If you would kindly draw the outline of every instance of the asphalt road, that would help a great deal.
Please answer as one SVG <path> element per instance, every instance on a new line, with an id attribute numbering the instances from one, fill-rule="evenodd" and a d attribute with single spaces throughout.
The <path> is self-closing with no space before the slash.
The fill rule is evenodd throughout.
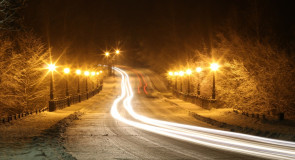
<path id="1" fill-rule="evenodd" d="M 120 116 L 129 121 L 136 124 L 132 126 L 114 118 L 113 107 L 114 109 L 114 100 L 119 98 L 122 92 L 121 77 L 117 73 L 117 77 L 112 80 L 117 82 L 105 82 L 104 88 L 101 94 L 104 96 L 100 102 L 84 108 L 83 112 L 85 113 L 80 119 L 75 121 L 69 126 L 64 134 L 66 151 L 78 159 L 170 159 L 227 159 L 262 159 L 255 156 L 238 153 L 206 146 L 202 144 L 179 138 L 173 138 L 173 136 L 167 136 L 164 134 L 157 134 L 156 129 L 141 129 L 135 125 L 143 123 L 130 115 L 124 107 L 124 101 L 118 101 L 117 109 Z M 196 120 L 191 117 L 185 112 L 178 108 L 161 99 L 161 94 L 157 94 L 157 90 L 165 91 L 165 87 L 161 84 L 161 80 L 157 76 L 146 70 L 129 70 L 128 72 L 132 89 L 135 94 L 131 103 L 137 113 L 154 119 L 191 125 L 211 128 L 215 128 L 204 123 Z"/>

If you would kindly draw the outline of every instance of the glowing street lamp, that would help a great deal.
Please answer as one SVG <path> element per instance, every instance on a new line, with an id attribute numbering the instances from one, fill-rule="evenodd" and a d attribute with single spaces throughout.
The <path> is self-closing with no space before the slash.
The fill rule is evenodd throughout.
<path id="1" fill-rule="evenodd" d="M 120 51 L 118 50 L 116 50 L 116 55 L 120 54 Z"/>
<path id="2" fill-rule="evenodd" d="M 68 74 L 70 73 L 70 69 L 68 68 L 64 68 L 64 72 L 66 75 L 66 79 L 65 77 L 66 83 L 66 93 L 67 105 L 70 106 L 70 100 L 68 86 Z"/>
<path id="3" fill-rule="evenodd" d="M 191 69 L 187 69 L 186 72 L 186 74 L 191 75 L 192 74 L 192 70 Z"/>
<path id="4" fill-rule="evenodd" d="M 196 70 L 196 72 L 200 73 L 202 70 L 202 68 L 201 67 L 197 67 Z"/>
<path id="5" fill-rule="evenodd" d="M 53 98 L 54 100 L 53 87 L 53 71 L 57 70 L 56 69 L 56 68 L 55 64 L 48 64 L 47 69 L 51 72 L 50 79 L 50 96 L 49 107 L 49 111 L 53 111 L 57 108 L 55 108 L 55 104 Z"/>
<path id="6" fill-rule="evenodd" d="M 169 72 L 169 74 L 168 72 L 169 76 L 173 76 L 173 72 Z"/>
<path id="7" fill-rule="evenodd" d="M 202 71 L 202 68 L 201 67 L 197 67 L 196 70 L 198 74 L 198 81 L 197 90 L 197 94 L 200 95 L 200 75 Z"/>
<path id="8" fill-rule="evenodd" d="M 56 68 L 55 64 L 48 64 L 48 65 L 47 69 L 52 72 L 56 70 Z"/>
<path id="9" fill-rule="evenodd" d="M 105 52 L 105 56 L 107 57 L 111 54 L 109 52 Z"/>
<path id="10" fill-rule="evenodd" d="M 181 70 L 179 73 L 179 76 L 183 76 L 184 74 L 183 70 L 182 72 Z"/>
<path id="11" fill-rule="evenodd" d="M 215 99 L 216 95 L 215 82 L 215 72 L 218 70 L 219 66 L 217 63 L 212 63 L 210 67 L 213 72 L 213 80 L 212 95 L 212 99 Z"/>
<path id="12" fill-rule="evenodd" d="M 88 91 L 88 86 L 87 79 L 89 75 L 89 71 L 85 71 L 84 74 L 86 77 L 86 90 L 87 100 L 89 98 Z"/>
<path id="13" fill-rule="evenodd" d="M 76 70 L 77 77 L 78 81 L 78 85 L 77 88 L 78 86 L 77 90 L 78 94 L 78 99 L 80 103 L 81 101 L 80 89 L 80 85 L 79 80 L 80 82 L 79 78 L 80 80 L 81 70 L 77 69 L 79 70 Z"/>

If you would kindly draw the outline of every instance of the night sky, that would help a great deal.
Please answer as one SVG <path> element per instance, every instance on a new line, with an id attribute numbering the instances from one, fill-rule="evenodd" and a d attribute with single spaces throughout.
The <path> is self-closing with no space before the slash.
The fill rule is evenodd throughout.
<path id="1" fill-rule="evenodd" d="M 125 60 L 128 59 L 136 63 L 141 54 L 157 54 L 157 52 L 173 45 L 167 54 L 171 57 L 179 57 L 180 51 L 187 48 L 196 49 L 201 48 L 205 45 L 210 46 L 214 40 L 215 32 L 223 30 L 230 20 L 234 22 L 236 28 L 241 28 L 241 32 L 251 24 L 246 21 L 256 13 L 260 20 L 262 34 L 270 35 L 277 39 L 281 39 L 277 43 L 283 47 L 290 44 L 284 43 L 294 40 L 294 8 L 292 1 L 268 1 L 212 0 L 207 1 L 187 0 L 103 0 L 98 1 L 90 0 L 29 0 L 25 12 L 25 23 L 31 28 L 53 47 L 53 54 L 57 56 L 64 52 L 63 58 L 68 61 L 77 60 L 81 61 L 96 60 L 100 60 L 105 50 L 110 50 L 114 48 L 119 48 L 123 51 Z"/>

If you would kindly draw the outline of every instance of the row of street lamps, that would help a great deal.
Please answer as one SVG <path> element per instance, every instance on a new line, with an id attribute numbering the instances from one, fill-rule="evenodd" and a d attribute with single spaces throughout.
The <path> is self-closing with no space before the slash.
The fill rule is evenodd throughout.
<path id="1" fill-rule="evenodd" d="M 176 78 L 175 83 L 175 88 L 177 88 L 177 78 L 186 75 L 188 76 L 188 83 L 187 90 L 189 94 L 190 92 L 190 77 L 193 72 L 191 69 L 187 69 L 184 73 L 184 71 L 179 71 L 171 72 L 173 71 L 168 72 L 168 75 L 171 77 L 175 76 L 174 77 Z M 216 63 L 212 63 L 210 66 L 210 68 L 212 71 L 213 75 L 213 79 L 212 94 L 212 99 L 215 99 L 216 97 L 215 79 L 215 76 L 216 72 L 220 66 Z M 203 68 L 199 67 L 198 66 L 195 70 L 197 73 L 198 78 L 197 91 L 197 95 L 200 96 L 200 74 L 203 70 Z M 180 86 L 181 87 L 180 89 L 182 92 L 182 82 Z"/>
<path id="2" fill-rule="evenodd" d="M 49 107 L 50 109 L 51 105 L 54 105 L 54 101 L 53 86 L 53 72 L 56 71 L 57 66 L 56 68 L 55 64 L 48 64 L 47 69 L 51 72 L 50 81 L 50 98 Z M 65 79 L 66 81 L 66 91 L 67 105 L 70 106 L 70 99 L 68 85 L 68 75 L 70 74 L 71 70 L 70 68 L 64 68 L 64 70 L 63 71 L 66 77 Z M 88 93 L 88 84 L 87 82 L 88 76 L 96 76 L 100 75 L 103 71 L 96 72 L 92 71 L 93 72 L 88 71 L 84 71 L 84 75 L 86 78 L 86 90 L 87 100 L 89 96 Z M 80 87 L 80 76 L 82 73 L 83 72 L 79 69 L 78 68 L 75 72 L 76 76 L 77 74 L 78 82 L 78 86 L 77 91 L 79 99 L 79 102 L 81 102 Z M 98 77 L 97 79 L 97 88 L 98 86 Z"/>

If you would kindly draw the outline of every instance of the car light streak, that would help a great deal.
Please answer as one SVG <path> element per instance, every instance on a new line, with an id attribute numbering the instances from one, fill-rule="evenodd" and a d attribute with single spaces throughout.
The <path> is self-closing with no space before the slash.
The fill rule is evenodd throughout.
<path id="1" fill-rule="evenodd" d="M 133 92 L 130 83 L 128 74 L 124 71 L 120 69 L 115 67 L 114 69 L 119 73 L 120 73 L 122 78 L 121 83 L 121 96 L 116 99 L 113 104 L 111 109 L 111 113 L 114 118 L 122 122 L 141 129 L 163 135 L 207 146 L 251 155 L 254 156 L 258 156 L 266 158 L 279 159 L 295 159 L 295 143 L 286 141 L 270 139 L 238 133 L 236 133 L 201 127 L 176 123 L 153 119 L 137 114 L 134 110 L 131 103 L 133 96 Z M 127 119 L 119 114 L 118 107 L 122 105 L 127 112 L 137 121 Z"/>

